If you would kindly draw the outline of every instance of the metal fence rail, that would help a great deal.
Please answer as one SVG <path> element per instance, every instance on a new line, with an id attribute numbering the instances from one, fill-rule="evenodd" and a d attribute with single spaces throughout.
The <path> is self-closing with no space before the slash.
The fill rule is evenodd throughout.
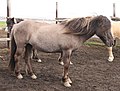
<path id="1" fill-rule="evenodd" d="M 0 38 L 0 42 L 9 41 L 10 41 L 10 38 Z"/>

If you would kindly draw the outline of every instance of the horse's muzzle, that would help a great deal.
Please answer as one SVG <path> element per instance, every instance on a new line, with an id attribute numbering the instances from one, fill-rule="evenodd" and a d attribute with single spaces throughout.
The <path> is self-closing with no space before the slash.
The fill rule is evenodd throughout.
<path id="1" fill-rule="evenodd" d="M 109 47 L 111 47 L 115 45 L 115 40 L 109 40 L 111 41 L 106 41 L 106 45 Z"/>

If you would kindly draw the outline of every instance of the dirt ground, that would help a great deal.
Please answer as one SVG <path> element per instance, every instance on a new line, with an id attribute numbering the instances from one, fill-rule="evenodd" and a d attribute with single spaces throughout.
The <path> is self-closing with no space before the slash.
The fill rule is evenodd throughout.
<path id="1" fill-rule="evenodd" d="M 69 74 L 73 82 L 72 87 L 70 88 L 65 88 L 61 82 L 63 67 L 64 66 L 59 65 L 58 62 L 57 57 L 58 59 L 59 54 L 43 53 L 39 52 L 39 58 L 41 58 L 42 62 L 43 63 L 38 63 L 33 60 L 32 59 L 32 64 L 35 72 L 38 78 L 36 80 L 32 80 L 29 76 L 26 76 L 24 69 L 24 63 L 22 60 L 21 67 L 21 71 L 24 77 L 24 78 L 20 80 L 15 77 L 14 73 L 9 71 L 8 69 L 9 55 L 9 51 L 6 47 L 6 42 L 0 42 L 0 55 L 4 57 L 5 59 L 4 61 L 0 59 L 0 91 L 120 91 L 120 46 L 117 46 L 113 48 L 115 59 L 113 62 L 108 62 L 107 60 L 108 56 L 106 47 L 102 44 L 103 45 L 84 45 L 79 49 L 75 52 L 73 54 L 71 59 L 73 63 L 73 65 L 70 65 Z M 0 31 L 0 37 L 6 37 L 5 33 Z M 96 40 L 91 39 L 87 41 L 96 41 Z M 98 39 L 97 42 L 102 43 Z"/>

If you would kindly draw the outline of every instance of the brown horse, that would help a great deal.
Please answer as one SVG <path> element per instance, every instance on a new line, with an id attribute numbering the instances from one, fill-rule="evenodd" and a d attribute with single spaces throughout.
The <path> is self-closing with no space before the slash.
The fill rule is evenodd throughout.
<path id="1" fill-rule="evenodd" d="M 51 24 L 41 25 L 41 23 L 40 22 L 30 21 L 24 21 L 17 24 L 13 27 L 11 34 L 11 54 L 10 59 L 9 66 L 12 71 L 15 71 L 15 73 L 18 79 L 22 79 L 23 77 L 20 72 L 20 69 L 19 64 L 21 60 L 21 55 L 25 50 L 25 62 L 28 68 L 27 71 L 28 71 L 31 78 L 35 79 L 37 78 L 32 69 L 31 62 L 30 64 L 31 56 L 30 58 L 31 54 L 32 48 L 34 48 L 40 51 L 48 53 L 62 53 L 62 57 L 61 57 L 64 63 L 63 78 L 62 80 L 65 87 L 70 87 L 72 82 L 69 77 L 68 75 L 68 71 L 70 63 L 70 58 L 73 51 L 74 51 L 81 46 L 84 42 L 90 38 L 95 34 L 109 47 L 111 47 L 114 43 L 114 41 L 111 32 L 111 24 L 108 18 L 104 16 L 100 15 L 89 19 L 87 18 L 74 18 L 66 22 L 59 24 Z"/>
<path id="2" fill-rule="evenodd" d="M 111 21 L 111 31 L 114 38 L 116 41 L 116 38 L 120 39 L 120 21 Z M 109 55 L 108 61 L 112 62 L 114 60 L 114 56 L 112 51 L 112 47 L 108 47 L 108 51 Z"/>

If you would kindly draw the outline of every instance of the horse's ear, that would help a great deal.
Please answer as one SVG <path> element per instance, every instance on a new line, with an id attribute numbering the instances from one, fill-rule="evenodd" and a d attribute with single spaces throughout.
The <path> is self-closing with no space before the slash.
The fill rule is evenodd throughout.
<path id="1" fill-rule="evenodd" d="M 14 17 L 13 17 L 10 19 L 14 21 Z"/>
<path id="2" fill-rule="evenodd" d="M 16 19 L 14 17 L 10 20 L 14 21 L 15 25 L 17 23 Z"/>
<path id="3" fill-rule="evenodd" d="M 6 17 L 6 19 L 9 19 L 11 17 Z"/>

